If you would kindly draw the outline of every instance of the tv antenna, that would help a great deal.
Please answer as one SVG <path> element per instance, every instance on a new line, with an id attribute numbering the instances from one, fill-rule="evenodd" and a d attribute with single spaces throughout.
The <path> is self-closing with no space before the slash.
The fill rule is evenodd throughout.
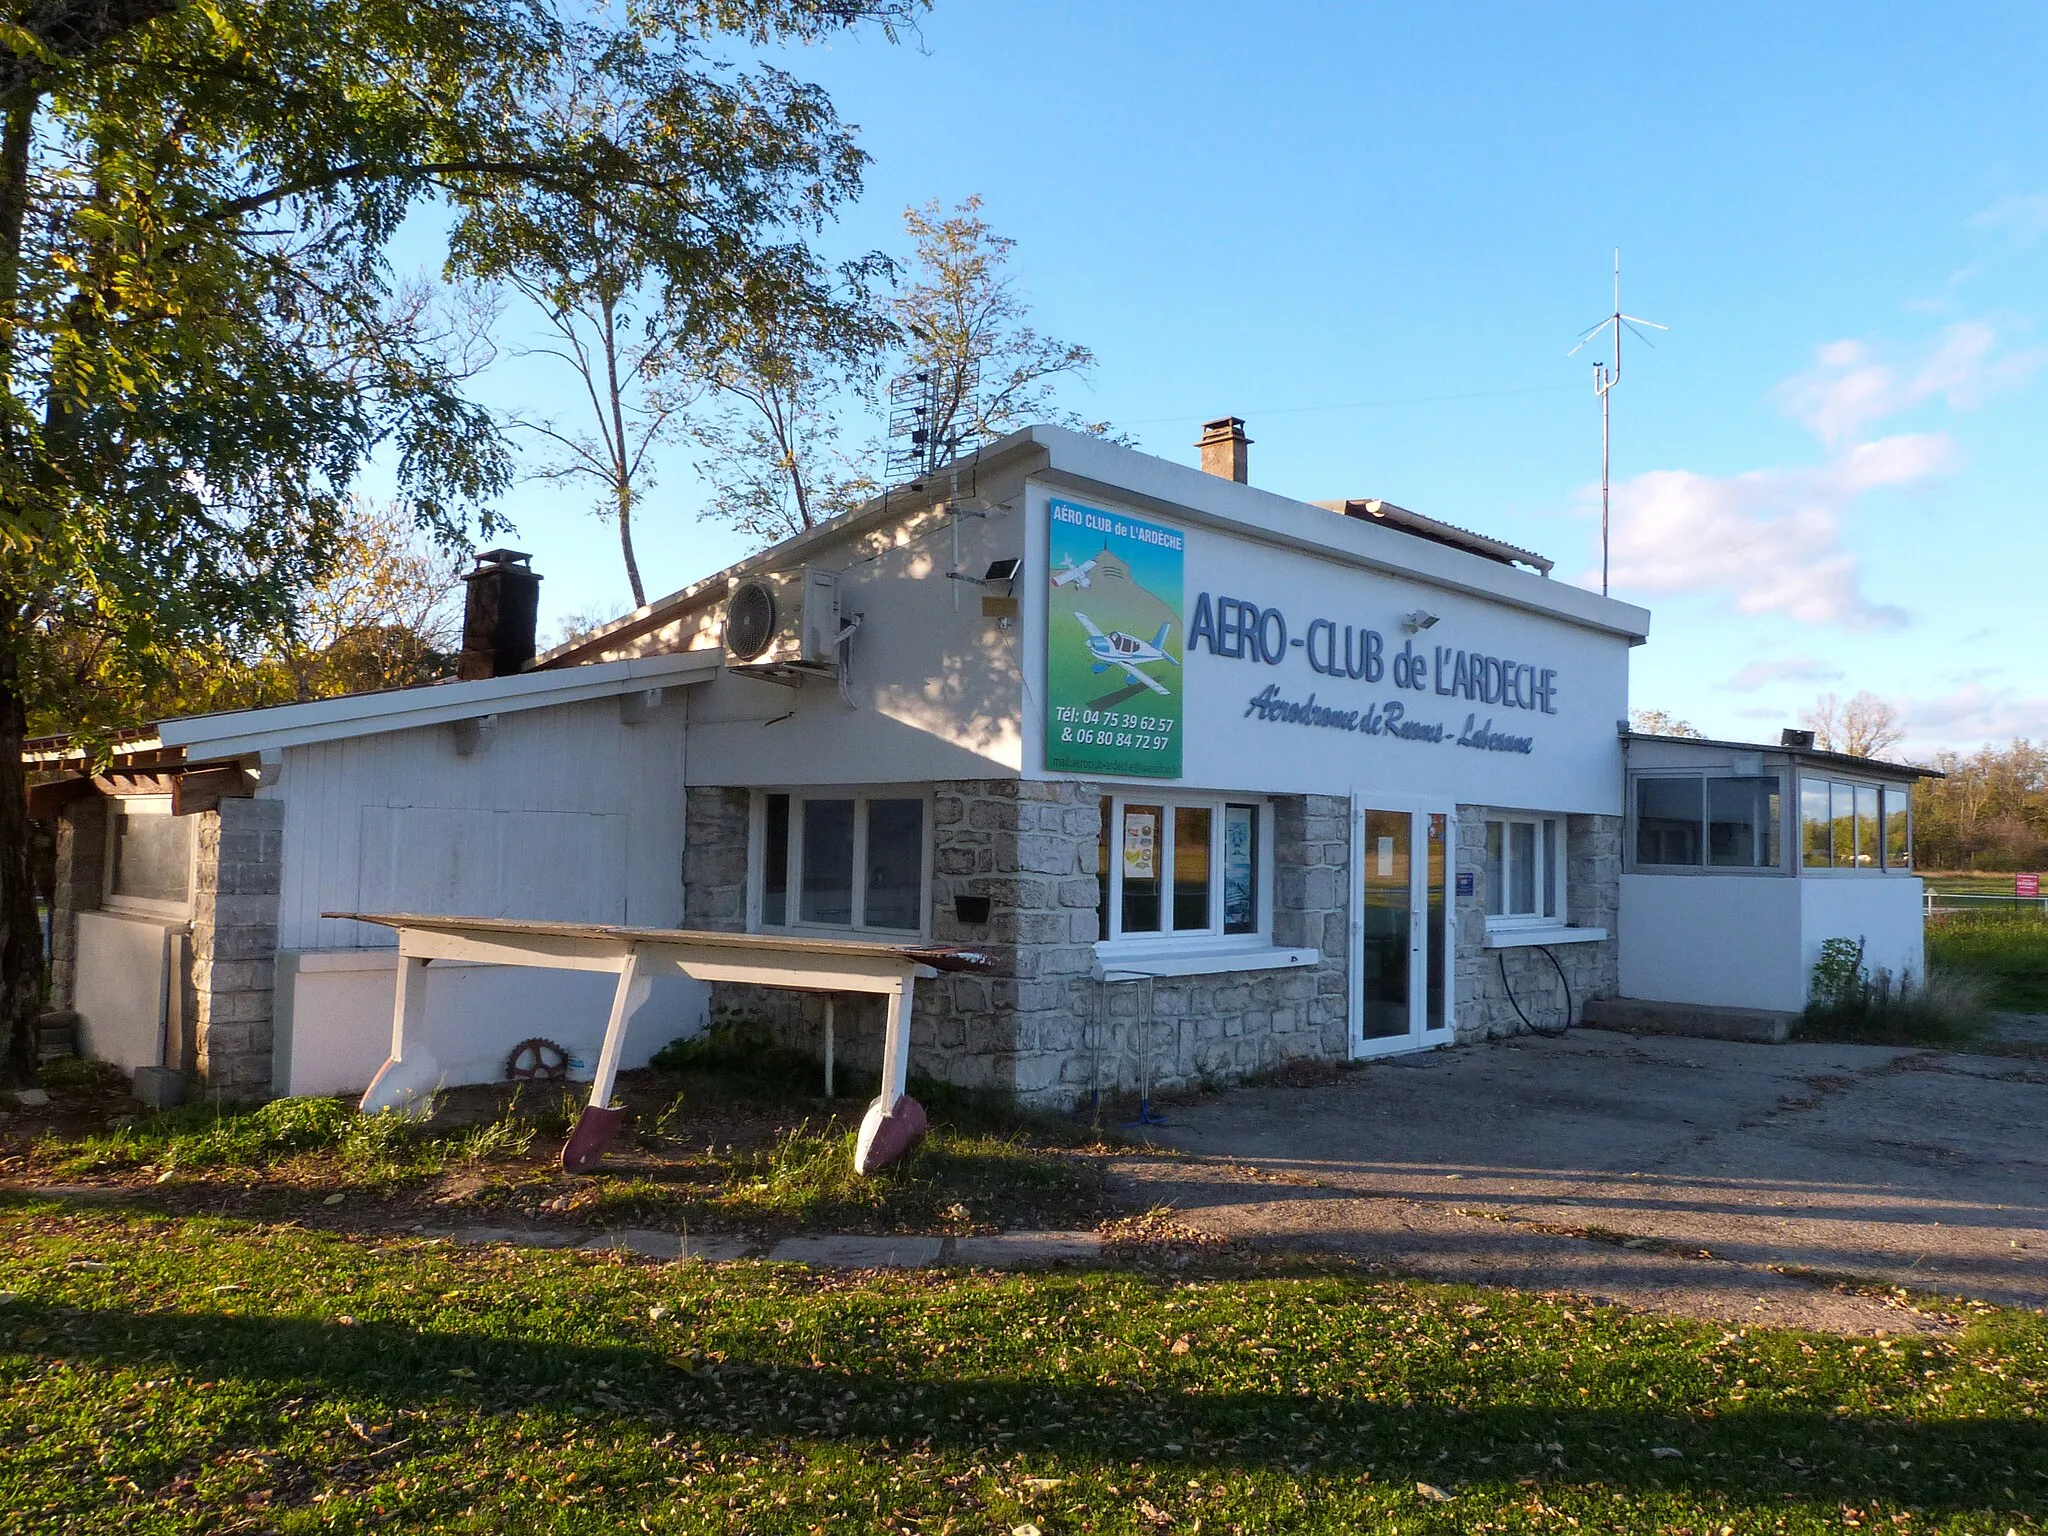
<path id="1" fill-rule="evenodd" d="M 1623 313 L 1619 293 L 1619 248 L 1614 251 L 1614 307 L 1611 314 L 1584 332 L 1568 356 L 1574 355 L 1611 328 L 1613 349 L 1612 363 L 1596 359 L 1593 364 L 1594 386 L 1601 408 L 1602 436 L 1602 519 L 1601 523 L 1602 575 L 1601 594 L 1607 596 L 1609 587 L 1610 492 L 1611 440 L 1611 393 L 1621 375 L 1621 335 L 1625 327 L 1647 346 L 1654 346 L 1638 327 L 1643 326 L 1666 332 L 1667 326 Z"/>

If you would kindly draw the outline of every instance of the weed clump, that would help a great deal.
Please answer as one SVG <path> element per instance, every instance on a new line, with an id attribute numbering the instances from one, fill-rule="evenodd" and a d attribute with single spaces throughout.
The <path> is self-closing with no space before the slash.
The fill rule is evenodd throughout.
<path id="1" fill-rule="evenodd" d="M 1825 940 L 1810 978 L 1809 1003 L 1804 1016 L 1804 1032 L 1817 1037 L 1903 1044 L 1959 1042 L 1971 1037 L 1984 1016 L 1989 988 L 1979 976 L 1944 966 L 1933 966 L 1917 981 L 1908 971 L 1895 976 L 1883 966 L 1873 970 L 1864 963 L 1864 941 L 1838 937 Z"/>

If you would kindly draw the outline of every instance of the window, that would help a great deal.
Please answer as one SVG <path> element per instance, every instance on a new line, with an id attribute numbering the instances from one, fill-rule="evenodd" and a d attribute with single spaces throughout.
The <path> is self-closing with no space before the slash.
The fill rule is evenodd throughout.
<path id="1" fill-rule="evenodd" d="M 1132 798 L 1104 796 L 1098 848 L 1099 934 L 1103 940 L 1252 936 L 1268 931 L 1270 904 L 1263 862 L 1265 808 L 1258 804 L 1207 799 Z"/>
<path id="2" fill-rule="evenodd" d="M 1666 866 L 1699 866 L 1702 862 L 1702 831 L 1704 819 L 1703 776 L 1642 778 L 1636 782 L 1636 835 L 1638 864 Z"/>
<path id="3" fill-rule="evenodd" d="M 1883 787 L 1884 847 L 1884 864 L 1887 869 L 1910 870 L 1912 866 L 1911 809 L 1911 794 L 1908 786 L 1888 785 Z"/>
<path id="4" fill-rule="evenodd" d="M 1484 900 L 1490 926 L 1521 924 L 1560 924 L 1565 921 L 1563 864 L 1565 836 L 1562 817 L 1507 817 L 1487 820 L 1484 868 Z"/>
<path id="5" fill-rule="evenodd" d="M 193 849 L 192 819 L 171 816 L 169 797 L 131 797 L 109 801 L 109 834 L 104 894 L 107 907 L 183 916 L 189 908 L 192 883 Z"/>
<path id="6" fill-rule="evenodd" d="M 924 930 L 928 867 L 925 799 L 892 791 L 805 792 L 774 792 L 759 796 L 754 879 L 756 926 L 765 927 L 799 926 L 918 934 Z"/>
<path id="7" fill-rule="evenodd" d="M 1801 781 L 1802 862 L 1806 868 L 1873 872 L 1883 870 L 1907 871 L 1911 868 L 1910 787 L 1806 778 Z"/>
<path id="8" fill-rule="evenodd" d="M 1776 775 L 1698 774 L 1646 774 L 1634 780 L 1635 860 L 1637 868 L 1691 868 L 1776 870 L 1781 867 L 1780 833 L 1783 785 Z"/>

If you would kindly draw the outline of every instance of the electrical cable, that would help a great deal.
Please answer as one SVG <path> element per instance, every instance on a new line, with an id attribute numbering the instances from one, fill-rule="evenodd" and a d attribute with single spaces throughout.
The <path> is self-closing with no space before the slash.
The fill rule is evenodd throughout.
<path id="1" fill-rule="evenodd" d="M 1504 991 L 1518 1017 L 1529 1030 L 1549 1038 L 1561 1038 L 1570 1030 L 1573 1013 L 1573 1002 L 1568 980 L 1559 961 L 1549 946 L 1533 946 L 1545 954 L 1555 969 L 1563 989 L 1564 1001 L 1563 1023 L 1553 1028 L 1537 1024 L 1524 1011 L 1514 995 L 1505 962 L 1507 949 L 1496 951 Z"/>

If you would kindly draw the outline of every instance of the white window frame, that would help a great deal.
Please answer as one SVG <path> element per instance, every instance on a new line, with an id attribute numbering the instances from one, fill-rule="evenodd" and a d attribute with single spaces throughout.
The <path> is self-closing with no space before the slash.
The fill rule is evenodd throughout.
<path id="1" fill-rule="evenodd" d="M 749 826 L 746 922 L 749 931 L 875 936 L 895 940 L 930 937 L 933 880 L 934 798 L 928 785 L 809 786 L 763 788 L 753 792 Z M 914 929 L 869 927 L 865 922 L 866 879 L 869 803 L 878 800 L 917 800 L 922 808 L 918 926 Z M 842 925 L 801 920 L 803 804 L 810 801 L 854 801 L 852 923 Z M 767 801 L 770 795 L 787 795 L 791 803 L 786 869 L 785 922 L 771 925 L 763 920 Z"/>
<path id="2" fill-rule="evenodd" d="M 111 797 L 106 802 L 101 904 L 104 910 L 180 920 L 189 919 L 197 886 L 197 840 L 191 818 L 184 818 L 187 840 L 186 897 L 174 902 L 114 893 L 118 847 L 118 817 L 122 814 L 171 817 L 172 809 L 169 795 Z"/>
<path id="3" fill-rule="evenodd" d="M 1708 766 L 1678 766 L 1631 770 L 1625 783 L 1625 871 L 1657 876 L 1737 878 L 1788 878 L 1798 875 L 1803 857 L 1802 824 L 1797 802 L 1798 773 L 1781 767 L 1764 767 L 1751 771 L 1724 765 Z M 1711 780 L 1728 779 L 1777 779 L 1779 788 L 1778 861 L 1773 865 L 1716 865 L 1710 862 Z M 1694 865 L 1644 863 L 1638 859 L 1638 784 L 1645 780 L 1667 780 L 1690 779 L 1701 782 L 1702 821 L 1700 826 L 1702 863 Z"/>
<path id="4" fill-rule="evenodd" d="M 1102 796 L 1110 805 L 1105 921 L 1107 936 L 1097 941 L 1097 952 L 1104 959 L 1175 952 L 1196 953 L 1221 949 L 1266 949 L 1272 946 L 1274 887 L 1273 809 L 1269 798 L 1255 794 L 1201 793 L 1133 788 L 1113 790 Z M 1170 921 L 1174 812 L 1178 807 L 1210 810 L 1211 882 L 1209 924 L 1203 929 L 1143 931 L 1126 935 L 1122 929 L 1123 887 L 1122 832 L 1125 807 L 1130 804 L 1159 805 L 1163 821 L 1155 851 L 1155 867 L 1161 871 L 1161 920 Z M 1255 883 L 1258 918 L 1254 931 L 1226 934 L 1223 924 L 1224 883 L 1223 843 L 1226 806 L 1252 806 L 1256 817 L 1257 864 Z"/>
<path id="5" fill-rule="evenodd" d="M 1568 821 L 1563 814 L 1535 812 L 1488 811 L 1483 819 L 1489 832 L 1496 824 L 1502 827 L 1502 900 L 1505 905 L 1513 882 L 1513 864 L 1511 826 L 1519 824 L 1532 826 L 1535 845 L 1539 850 L 1544 846 L 1544 823 L 1555 825 L 1555 912 L 1526 914 L 1485 914 L 1488 933 L 1569 927 L 1569 905 L 1567 887 L 1568 853 Z M 1486 884 L 1486 842 L 1483 838 L 1479 879 L 1483 904 Z M 1534 885 L 1540 905 L 1544 885 L 1539 851 L 1537 877 Z"/>

